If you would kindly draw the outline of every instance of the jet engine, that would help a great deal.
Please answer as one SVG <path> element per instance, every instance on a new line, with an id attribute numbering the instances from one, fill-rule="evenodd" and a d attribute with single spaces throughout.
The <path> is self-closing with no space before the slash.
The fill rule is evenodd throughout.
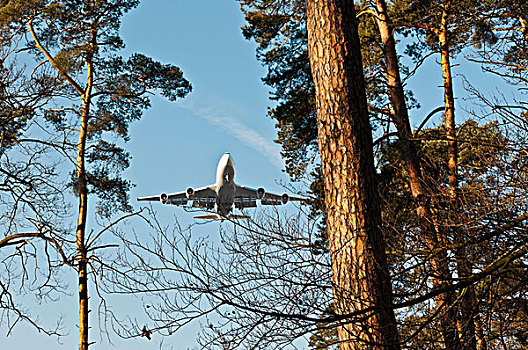
<path id="1" fill-rule="evenodd" d="M 190 187 L 186 190 L 186 195 L 188 199 L 193 199 L 194 195 L 194 189 Z"/>
<path id="2" fill-rule="evenodd" d="M 166 204 L 168 200 L 168 195 L 165 193 L 161 193 L 160 196 L 160 201 L 162 204 Z"/>
<path id="3" fill-rule="evenodd" d="M 265 189 L 261 187 L 257 189 L 257 199 L 262 199 L 264 197 L 265 193 Z"/>
<path id="4" fill-rule="evenodd" d="M 282 203 L 285 204 L 289 201 L 289 195 L 286 193 L 284 193 L 281 197 Z"/>

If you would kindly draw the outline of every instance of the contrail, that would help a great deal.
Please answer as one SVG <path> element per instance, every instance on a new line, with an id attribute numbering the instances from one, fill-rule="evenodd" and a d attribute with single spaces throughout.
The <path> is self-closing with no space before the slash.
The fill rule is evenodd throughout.
<path id="1" fill-rule="evenodd" d="M 236 111 L 237 106 L 230 105 L 224 101 L 217 101 L 217 103 L 205 103 L 195 97 L 183 100 L 178 103 L 179 107 L 183 108 L 204 119 L 210 123 L 221 128 L 235 137 L 245 144 L 252 148 L 270 161 L 274 165 L 282 168 L 284 165 L 283 160 L 281 159 L 278 146 L 267 138 L 264 137 L 255 130 L 245 125 L 232 115 L 241 113 Z M 206 99 L 209 101 L 212 99 Z"/>

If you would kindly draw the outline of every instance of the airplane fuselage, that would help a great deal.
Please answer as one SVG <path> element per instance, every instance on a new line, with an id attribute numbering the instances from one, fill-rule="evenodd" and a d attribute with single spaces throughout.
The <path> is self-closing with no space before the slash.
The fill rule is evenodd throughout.
<path id="1" fill-rule="evenodd" d="M 217 166 L 216 181 L 216 192 L 217 196 L 215 209 L 216 213 L 226 217 L 230 214 L 233 205 L 236 187 L 234 180 L 235 175 L 234 164 L 229 153 L 225 153 L 221 158 Z"/>

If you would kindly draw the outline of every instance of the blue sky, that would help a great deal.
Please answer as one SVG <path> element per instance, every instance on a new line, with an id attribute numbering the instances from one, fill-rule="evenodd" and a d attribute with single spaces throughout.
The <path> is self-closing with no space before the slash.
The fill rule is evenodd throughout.
<path id="1" fill-rule="evenodd" d="M 131 193 L 131 197 L 179 191 L 191 187 L 203 186 L 214 182 L 217 162 L 224 152 L 230 152 L 235 161 L 237 182 L 255 187 L 262 186 L 271 191 L 280 192 L 284 191 L 276 182 L 288 179 L 282 171 L 283 164 L 279 154 L 280 147 L 273 142 L 275 135 L 274 121 L 266 117 L 268 102 L 268 92 L 259 79 L 266 73 L 255 58 L 255 45 L 243 38 L 240 29 L 243 24 L 243 16 L 236 1 L 200 0 L 144 0 L 139 7 L 124 17 L 121 33 L 127 46 L 123 55 L 139 51 L 164 63 L 171 63 L 179 66 L 193 86 L 193 92 L 185 99 L 175 103 L 154 96 L 152 108 L 147 111 L 142 119 L 131 127 L 130 141 L 126 145 L 132 156 L 132 163 L 125 175 L 136 184 Z M 42 320 L 48 320 L 59 313 L 63 315 L 68 335 L 61 338 L 61 342 L 38 333 L 32 327 L 20 324 L 9 337 L 0 336 L 0 349 L 77 349 L 77 297 L 75 293 L 75 275 L 71 271 L 63 277 L 69 281 L 72 296 L 62 296 L 60 302 L 32 307 Z M 92 349 L 159 349 L 159 337 L 150 342 L 143 338 L 125 341 L 113 336 L 114 347 L 98 337 L 96 312 L 92 312 L 90 340 L 97 342 Z M 193 345 L 198 325 L 194 324 L 178 334 L 164 340 L 163 348 L 184 349 Z M 192 223 L 191 215 L 179 208 L 158 205 L 157 211 L 166 217 L 176 216 L 184 223 Z M 198 230 L 218 233 L 218 224 L 208 224 Z M 116 306 L 142 307 L 135 301 L 118 301 Z M 96 308 L 92 299 L 91 309 Z M 139 207 L 133 199 L 133 206 Z"/>
<path id="2" fill-rule="evenodd" d="M 182 68 L 186 77 L 193 84 L 193 92 L 184 100 L 174 103 L 155 98 L 154 106 L 145 115 L 142 121 L 132 127 L 130 147 L 134 158 L 130 172 L 132 180 L 139 185 L 135 190 L 142 194 L 162 191 L 174 191 L 189 186 L 199 186 L 214 182 L 214 174 L 218 158 L 228 150 L 235 159 L 238 181 L 260 181 L 264 178 L 271 179 L 263 185 L 273 185 L 273 179 L 281 176 L 282 162 L 279 155 L 279 147 L 271 141 L 275 138 L 274 122 L 265 116 L 268 92 L 259 80 L 265 71 L 255 59 L 254 45 L 242 38 L 240 27 L 244 20 L 237 4 L 233 1 L 204 1 L 146 1 L 136 10 L 127 16 L 123 25 L 123 36 L 130 52 L 143 52 L 163 62 L 171 62 Z"/>
<path id="3" fill-rule="evenodd" d="M 255 58 L 255 45 L 242 37 L 240 28 L 244 23 L 238 4 L 233 0 L 144 0 L 139 7 L 123 18 L 122 35 L 127 46 L 124 55 L 138 51 L 164 63 L 172 63 L 182 68 L 185 76 L 193 84 L 193 91 L 186 99 L 173 103 L 157 97 L 153 97 L 153 106 L 144 115 L 143 119 L 133 125 L 127 148 L 133 157 L 130 169 L 124 174 L 136 184 L 131 193 L 131 198 L 183 190 L 188 187 L 197 187 L 213 183 L 218 159 L 226 150 L 231 153 L 235 161 L 237 182 L 254 187 L 261 186 L 272 192 L 283 192 L 277 182 L 287 180 L 279 152 L 280 148 L 273 141 L 276 135 L 273 121 L 266 117 L 269 90 L 259 81 L 266 71 Z M 55 338 L 49 338 L 24 325 L 17 327 L 9 338 L 0 335 L 0 349 L 27 349 L 37 347 L 42 350 L 55 349 L 73 349 L 77 347 L 77 297 L 75 293 L 75 275 L 66 273 L 64 278 L 70 280 L 72 296 L 65 296 L 57 303 L 45 305 L 36 308 L 44 321 L 59 310 L 64 316 L 69 334 L 58 343 Z M 409 83 L 423 108 L 411 113 L 417 126 L 421 116 L 442 105 L 441 76 L 440 69 L 433 57 Z M 158 340 L 148 341 L 144 338 L 125 341 L 113 336 L 114 346 L 100 340 L 97 329 L 97 319 L 92 317 L 91 340 L 98 342 L 91 349 L 159 349 Z M 184 349 L 193 345 L 197 328 L 195 324 L 164 340 L 164 348 Z M 155 208 L 167 218 L 174 214 L 184 223 L 193 222 L 189 214 L 179 208 L 159 206 Z M 200 229 L 214 235 L 219 225 L 211 224 Z M 129 305 L 140 308 L 136 301 L 117 301 L 117 306 Z M 479 69 L 460 61 L 475 76 L 479 76 Z M 455 89 L 461 89 L 459 82 Z"/>

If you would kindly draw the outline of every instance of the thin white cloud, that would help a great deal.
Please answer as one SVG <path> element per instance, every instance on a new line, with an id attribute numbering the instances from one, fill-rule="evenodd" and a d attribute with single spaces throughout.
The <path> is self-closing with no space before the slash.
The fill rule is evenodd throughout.
<path id="1" fill-rule="evenodd" d="M 212 98 L 203 99 L 195 95 L 189 98 L 180 101 L 179 107 L 183 108 L 202 118 L 237 138 L 243 143 L 262 155 L 270 161 L 274 165 L 282 168 L 284 164 L 280 156 L 280 147 L 268 138 L 264 137 L 257 131 L 249 127 L 236 118 L 235 116 L 244 114 L 239 107 L 228 102 Z"/>

